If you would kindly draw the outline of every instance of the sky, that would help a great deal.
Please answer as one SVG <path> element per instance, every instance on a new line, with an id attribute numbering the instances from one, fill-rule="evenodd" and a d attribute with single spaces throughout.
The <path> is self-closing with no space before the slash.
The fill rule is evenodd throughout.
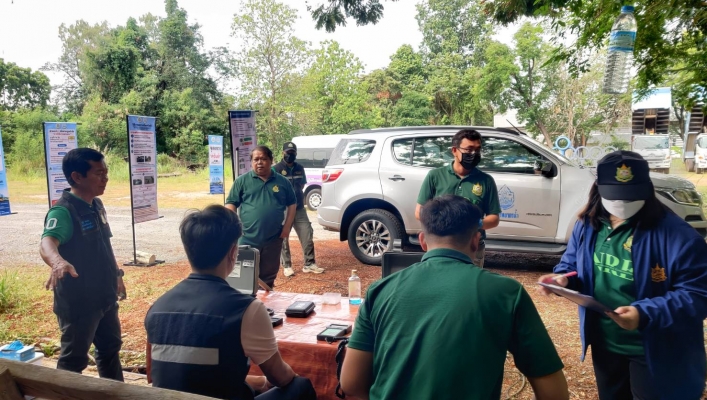
<path id="1" fill-rule="evenodd" d="M 160 0 L 0 0 L 0 59 L 37 70 L 47 62 L 55 62 L 61 54 L 61 42 L 58 37 L 58 28 L 63 23 L 69 25 L 81 19 L 93 24 L 106 20 L 111 26 L 124 25 L 129 17 L 137 17 L 149 13 L 165 17 L 164 2 Z M 349 50 L 361 60 L 367 72 L 387 66 L 393 53 L 403 44 L 410 44 L 417 50 L 422 39 L 415 18 L 417 1 L 412 0 L 388 1 L 383 2 L 385 9 L 383 19 L 376 25 L 358 26 L 351 20 L 346 27 L 340 27 L 333 33 L 316 30 L 314 22 L 307 11 L 305 0 L 279 0 L 298 10 L 299 18 L 295 27 L 295 35 L 301 39 L 309 41 L 315 46 L 323 40 L 337 40 L 343 48 Z M 198 22 L 201 26 L 200 31 L 204 39 L 205 50 L 222 45 L 234 50 L 237 44 L 230 34 L 233 15 L 238 12 L 242 2 L 237 0 L 179 0 L 179 6 L 187 11 L 189 23 Z M 510 42 L 511 30 L 503 29 L 495 38 L 506 43 Z M 47 73 L 53 85 L 59 84 L 64 77 L 57 74 Z M 320 4 L 323 0 L 306 0 L 311 4 Z"/>

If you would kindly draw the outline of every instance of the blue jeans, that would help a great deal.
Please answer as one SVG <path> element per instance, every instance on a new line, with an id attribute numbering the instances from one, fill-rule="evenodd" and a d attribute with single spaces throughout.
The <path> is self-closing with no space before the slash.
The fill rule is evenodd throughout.
<path id="1" fill-rule="evenodd" d="M 255 397 L 258 400 L 316 400 L 317 396 L 314 387 L 309 379 L 301 377 L 295 377 L 292 382 L 286 386 L 273 388 L 266 392 Z"/>

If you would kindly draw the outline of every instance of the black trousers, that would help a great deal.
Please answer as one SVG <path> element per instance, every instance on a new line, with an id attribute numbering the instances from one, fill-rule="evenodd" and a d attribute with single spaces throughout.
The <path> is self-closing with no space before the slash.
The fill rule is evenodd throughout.
<path id="1" fill-rule="evenodd" d="M 88 354 L 91 344 L 95 344 L 95 356 L 99 377 L 120 381 L 124 380 L 119 354 L 122 345 L 120 321 L 118 315 L 118 303 L 114 304 L 105 309 L 82 313 L 75 317 L 67 318 L 58 317 L 59 326 L 61 331 L 61 352 L 57 365 L 57 369 L 80 373 L 88 366 Z"/>
<path id="2" fill-rule="evenodd" d="M 314 387 L 309 379 L 301 377 L 295 377 L 292 382 L 286 386 L 281 388 L 277 387 L 255 397 L 256 400 L 316 400 L 317 396 Z"/>
<path id="3" fill-rule="evenodd" d="M 279 238 L 279 237 L 271 241 L 255 247 L 260 251 L 260 269 L 259 276 L 262 281 L 272 288 L 274 288 L 274 283 L 280 268 L 280 257 L 283 243 L 283 239 Z"/>
<path id="4" fill-rule="evenodd" d="M 603 346 L 591 345 L 591 352 L 600 400 L 659 400 L 660 398 L 655 387 L 644 356 L 628 356 L 616 354 L 608 351 Z"/>

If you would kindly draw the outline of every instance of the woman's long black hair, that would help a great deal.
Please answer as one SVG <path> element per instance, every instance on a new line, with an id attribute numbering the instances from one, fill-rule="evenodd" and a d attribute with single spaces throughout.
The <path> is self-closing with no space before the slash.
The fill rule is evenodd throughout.
<path id="1" fill-rule="evenodd" d="M 602 221 L 608 221 L 610 216 L 602 204 L 597 184 L 595 181 L 591 188 L 588 201 L 585 207 L 578 216 L 580 220 L 587 221 L 595 230 L 599 230 L 602 225 Z M 642 229 L 650 229 L 656 226 L 665 215 L 671 210 L 661 202 L 655 195 L 646 200 L 645 205 L 635 216 L 631 218 L 632 222 L 639 224 Z"/>

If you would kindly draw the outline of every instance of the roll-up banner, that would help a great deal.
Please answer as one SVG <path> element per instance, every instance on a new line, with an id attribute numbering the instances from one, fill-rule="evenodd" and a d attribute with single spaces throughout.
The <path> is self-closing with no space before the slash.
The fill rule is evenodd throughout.
<path id="1" fill-rule="evenodd" d="M 4 153 L 2 141 L 2 134 L 0 129 L 0 216 L 12 214 L 11 213 L 9 194 L 6 171 L 6 166 L 4 160 Z"/>
<path id="2" fill-rule="evenodd" d="M 234 181 L 235 178 L 248 172 L 252 169 L 249 157 L 251 152 L 257 145 L 257 139 L 255 127 L 255 110 L 236 110 L 234 111 L 229 111 L 229 127 L 231 139 L 233 173 Z"/>
<path id="3" fill-rule="evenodd" d="M 44 122 L 43 126 L 45 149 L 45 165 L 47 177 L 49 206 L 52 207 L 61 197 L 64 189 L 71 188 L 62 170 L 62 162 L 65 155 L 70 151 L 78 147 L 77 132 L 77 124 L 70 122 Z"/>

